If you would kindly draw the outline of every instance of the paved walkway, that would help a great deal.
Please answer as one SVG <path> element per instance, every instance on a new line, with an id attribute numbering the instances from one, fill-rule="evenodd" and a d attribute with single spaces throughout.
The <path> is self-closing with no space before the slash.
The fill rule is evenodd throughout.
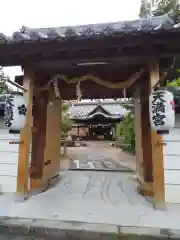
<path id="1" fill-rule="evenodd" d="M 86 169 L 95 169 L 118 170 L 122 170 L 128 168 L 135 170 L 135 157 L 129 154 L 122 152 L 121 149 L 110 146 L 110 142 L 104 141 L 90 141 L 86 142 L 88 146 L 86 147 L 72 147 L 68 148 L 68 156 L 71 158 L 72 162 L 71 168 Z"/>
<path id="2" fill-rule="evenodd" d="M 83 147 L 69 148 L 68 154 L 71 158 L 76 168 L 76 171 L 65 170 L 60 173 L 59 179 L 55 180 L 50 189 L 40 194 L 32 196 L 25 202 L 18 203 L 14 201 L 14 196 L 10 195 L 0 195 L 0 233 L 4 234 L 1 239 L 8 240 L 15 238 L 7 236 L 10 232 L 18 234 L 22 239 L 26 239 L 23 235 L 30 236 L 40 237 L 42 239 L 55 237 L 65 239 L 116 239 L 120 234 L 122 239 L 134 239 L 126 235 L 133 235 L 137 240 L 140 236 L 145 240 L 148 235 L 155 239 L 160 236 L 163 240 L 171 237 L 180 239 L 180 228 L 179 221 L 180 205 L 167 205 L 166 211 L 161 211 L 154 209 L 153 205 L 146 199 L 137 193 L 137 183 L 134 179 L 132 171 L 105 171 L 89 171 L 100 169 L 135 170 L 135 158 L 132 156 L 123 152 L 119 149 L 111 147 L 109 143 L 105 142 L 88 142 L 89 147 Z M 78 168 L 84 168 L 88 171 L 78 171 Z M 70 167 L 65 166 L 66 169 Z"/>
<path id="3" fill-rule="evenodd" d="M 167 211 L 159 211 L 154 209 L 151 203 L 141 196 L 136 193 L 137 182 L 132 179 L 132 173 L 120 172 L 74 171 L 65 171 L 60 174 L 60 180 L 53 186 L 49 190 L 38 195 L 33 196 L 27 201 L 23 203 L 14 202 L 12 196 L 8 196 L 4 195 L 0 196 L 0 205 L 1 209 L 0 214 L 0 232 L 2 233 L 8 229 L 7 226 L 9 226 L 10 231 L 17 231 L 18 229 L 27 234 L 32 233 L 39 236 L 43 234 L 63 234 L 68 231 L 76 235 L 76 239 L 93 239 L 91 234 L 96 233 L 110 234 L 119 234 L 146 235 L 166 237 L 173 236 L 180 236 L 180 228 L 179 221 L 180 205 L 167 205 Z M 86 234 L 92 237 L 86 238 L 78 238 L 76 234 Z"/>

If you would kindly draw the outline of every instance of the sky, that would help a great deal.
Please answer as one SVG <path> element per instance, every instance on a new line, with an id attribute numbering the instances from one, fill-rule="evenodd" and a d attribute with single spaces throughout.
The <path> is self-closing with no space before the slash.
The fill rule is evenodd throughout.
<path id="1" fill-rule="evenodd" d="M 54 27 L 72 25 L 88 24 L 128 20 L 133 20 L 138 18 L 141 0 L 75 0 L 32 0 L 28 1 L 22 0 L 1 0 L 1 11 L 0 32 L 11 36 L 14 32 L 19 30 L 23 25 L 29 27 Z M 12 68 L 4 68 L 4 72 L 11 77 L 12 81 L 14 78 L 14 76 L 22 73 L 20 67 L 14 67 Z"/>

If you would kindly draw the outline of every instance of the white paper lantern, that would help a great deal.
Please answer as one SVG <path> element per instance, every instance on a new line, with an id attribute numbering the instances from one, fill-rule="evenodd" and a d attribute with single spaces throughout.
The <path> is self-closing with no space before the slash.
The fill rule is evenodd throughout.
<path id="1" fill-rule="evenodd" d="M 4 123 L 6 127 L 12 130 L 19 130 L 23 128 L 25 124 L 26 117 L 27 111 L 27 105 L 25 99 L 22 94 L 23 93 L 17 92 L 13 92 L 5 98 L 4 117 Z"/>
<path id="2" fill-rule="evenodd" d="M 168 131 L 174 127 L 175 123 L 175 116 L 174 101 L 173 94 L 170 92 L 166 90 L 157 90 L 151 94 L 149 101 L 150 121 L 152 129 L 156 130 L 158 132 L 163 132 L 161 133 Z"/>

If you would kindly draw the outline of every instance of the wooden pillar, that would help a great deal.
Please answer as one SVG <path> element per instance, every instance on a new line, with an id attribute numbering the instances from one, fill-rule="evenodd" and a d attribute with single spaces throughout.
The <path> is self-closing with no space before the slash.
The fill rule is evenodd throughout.
<path id="1" fill-rule="evenodd" d="M 163 146 L 163 142 L 162 135 L 157 134 L 157 132 L 153 130 L 151 130 L 151 148 L 152 152 L 153 178 L 153 183 L 154 197 L 153 201 L 156 206 L 159 207 L 164 207 L 165 205 L 165 195 L 164 176 L 164 161 Z M 149 64 L 149 75 L 151 86 L 151 90 L 154 85 L 158 82 L 160 78 L 159 67 L 158 63 L 156 60 L 152 60 Z"/>
<path id="2" fill-rule="evenodd" d="M 79 137 L 79 125 L 78 123 L 77 131 L 78 139 Z"/>
<path id="3" fill-rule="evenodd" d="M 47 183 L 43 183 L 42 180 L 44 164 L 44 150 L 46 143 L 46 129 L 47 113 L 48 95 L 47 91 L 43 91 L 43 92 L 35 96 L 34 100 L 33 109 L 33 125 L 35 130 L 32 134 L 32 149 L 31 158 L 30 179 L 30 186 L 31 192 L 38 192 L 47 187 Z"/>
<path id="4" fill-rule="evenodd" d="M 142 162 L 142 172 L 143 178 L 141 175 L 141 183 L 139 189 L 140 193 L 146 196 L 154 197 L 153 184 L 153 164 L 152 160 L 151 135 L 151 129 L 149 119 L 149 97 L 151 90 L 150 84 L 150 80 L 147 75 L 147 79 L 143 79 L 140 86 L 140 117 L 141 145 L 140 143 L 142 150 L 141 156 L 143 160 L 139 160 Z"/>
<path id="5" fill-rule="evenodd" d="M 141 124 L 141 142 L 142 146 L 143 166 L 143 178 L 144 182 L 141 183 L 139 187 L 139 192 L 144 195 L 153 197 L 153 201 L 156 206 L 163 206 L 165 202 L 164 183 L 164 177 L 163 156 L 163 152 L 162 137 L 155 132 L 155 131 L 151 129 L 150 125 L 149 110 L 149 97 L 153 86 L 158 82 L 159 78 L 159 73 L 158 62 L 155 60 L 150 61 L 148 68 L 149 70 L 149 76 L 147 80 L 145 79 L 141 82 L 140 89 Z"/>
<path id="6" fill-rule="evenodd" d="M 29 188 L 28 184 L 29 180 L 29 154 L 31 142 L 31 136 L 32 116 L 32 112 L 33 92 L 33 72 L 25 67 L 24 72 L 23 87 L 28 91 L 23 94 L 26 98 L 27 102 L 27 115 L 24 128 L 20 131 L 20 140 L 19 149 L 18 164 L 17 185 L 16 194 L 19 199 L 23 200 L 27 198 Z"/>
<path id="7" fill-rule="evenodd" d="M 62 155 L 61 140 L 62 136 L 61 138 L 62 133 L 61 128 L 62 130 L 62 116 L 63 112 L 62 107 L 63 103 L 61 98 L 58 99 L 56 98 L 57 103 L 55 104 L 57 104 L 56 109 L 57 107 L 56 111 L 57 109 L 57 113 L 55 113 L 59 119 L 60 124 L 59 127 L 59 133 L 58 137 L 59 136 L 58 140 L 60 145 L 60 156 Z M 59 109 L 58 107 L 59 104 Z"/>
<path id="8" fill-rule="evenodd" d="M 141 125 L 142 119 L 141 112 L 140 95 L 140 91 L 139 84 L 136 89 L 135 95 L 134 98 L 134 118 L 135 132 L 136 150 L 136 171 L 138 179 L 141 183 L 144 182 L 143 169 L 143 159 L 142 142 L 142 137 L 141 133 L 142 133 Z"/>
<path id="9" fill-rule="evenodd" d="M 35 105 L 33 110 L 34 126 L 36 130 L 33 134 L 32 149 L 31 174 L 30 182 L 31 184 L 31 191 L 35 192 L 39 192 L 47 188 L 49 184 L 49 180 L 59 174 L 60 168 L 60 160 L 61 138 L 61 99 L 55 97 L 53 90 L 49 90 L 49 92 L 45 92 L 35 99 Z"/>
<path id="10" fill-rule="evenodd" d="M 48 181 L 59 174 L 60 169 L 61 147 L 61 118 L 62 110 L 61 112 L 62 105 L 62 101 L 60 98 L 56 98 L 54 93 L 55 92 L 51 91 L 48 98 L 49 102 L 47 109 L 47 114 L 46 135 L 46 145 L 44 151 L 44 162 L 43 177 L 43 181 Z"/>

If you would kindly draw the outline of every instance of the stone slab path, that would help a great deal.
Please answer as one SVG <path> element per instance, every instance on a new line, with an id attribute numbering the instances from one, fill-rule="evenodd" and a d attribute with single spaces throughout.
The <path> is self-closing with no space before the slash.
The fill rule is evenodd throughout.
<path id="1" fill-rule="evenodd" d="M 84 147 L 72 147 L 68 148 L 68 155 L 72 161 L 71 169 L 91 169 L 98 170 L 96 169 L 113 170 L 121 170 L 129 168 L 130 169 L 134 171 L 135 169 L 135 157 L 129 154 L 122 152 L 121 149 L 110 146 L 110 142 L 102 141 L 90 142 L 86 142 L 88 146 Z"/>

